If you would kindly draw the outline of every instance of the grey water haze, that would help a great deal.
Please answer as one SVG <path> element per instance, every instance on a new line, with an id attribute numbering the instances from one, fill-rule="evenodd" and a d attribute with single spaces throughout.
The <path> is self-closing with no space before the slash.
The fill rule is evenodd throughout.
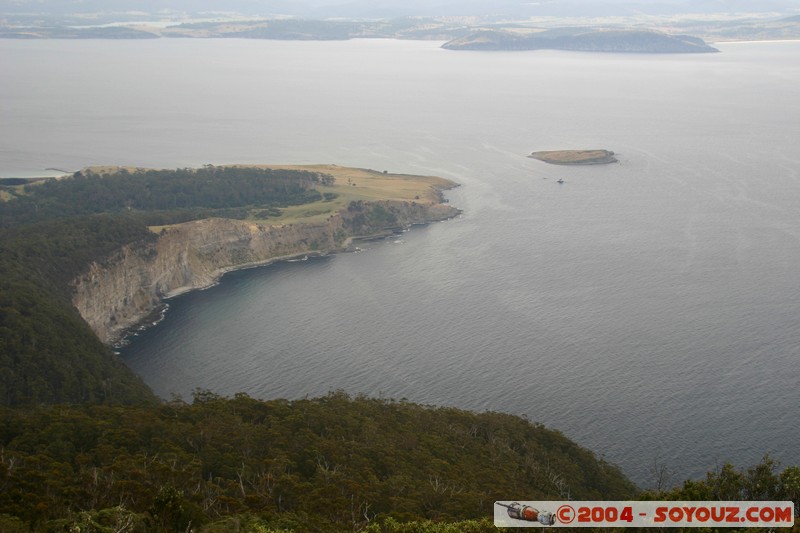
<path id="1" fill-rule="evenodd" d="M 720 44 L 721 54 L 648 56 L 562 52 L 449 52 L 438 42 L 363 40 L 331 42 L 152 40 L 148 41 L 0 41 L 0 175 L 39 175 L 47 167 L 74 169 L 93 164 L 174 167 L 232 163 L 327 163 L 445 176 L 463 185 L 446 196 L 465 213 L 460 218 L 412 230 L 394 239 L 363 245 L 364 251 L 228 274 L 217 287 L 175 298 L 163 322 L 134 338 L 121 355 L 159 395 L 189 395 L 195 387 L 266 398 L 322 395 L 334 389 L 440 405 L 515 413 L 559 430 L 619 466 L 639 484 L 649 485 L 654 458 L 666 463 L 680 479 L 701 474 L 727 460 L 746 467 L 768 453 L 785 463 L 798 463 L 800 355 L 800 77 L 800 42 Z M 616 151 L 620 164 L 562 168 L 526 158 L 532 150 L 604 148 Z"/>

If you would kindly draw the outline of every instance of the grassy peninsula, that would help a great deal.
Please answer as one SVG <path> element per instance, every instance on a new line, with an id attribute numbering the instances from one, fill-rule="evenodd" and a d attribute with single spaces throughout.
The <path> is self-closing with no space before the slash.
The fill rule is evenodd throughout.
<path id="1" fill-rule="evenodd" d="M 327 165 L 206 165 L 201 168 L 167 169 L 151 169 L 136 167 L 102 166 L 89 167 L 64 178 L 55 179 L 7 180 L 9 185 L 0 184 L 0 227 L 16 227 L 26 223 L 83 215 L 100 214 L 136 216 L 149 220 L 176 223 L 215 216 L 275 223 L 292 223 L 320 220 L 355 201 L 404 201 L 431 204 L 442 202 L 441 191 L 458 186 L 455 182 L 439 177 L 392 173 L 387 171 Z"/>
<path id="2" fill-rule="evenodd" d="M 374 234 L 405 223 L 396 206 L 411 204 L 419 211 L 439 203 L 442 189 L 456 185 L 444 179 L 329 166 L 296 167 L 238 166 L 217 167 L 209 165 L 202 168 L 167 170 L 109 167 L 88 168 L 69 177 L 6 186 L 0 208 L 0 277 L 3 281 L 0 306 L 0 404 L 11 405 L 70 402 L 115 403 L 154 402 L 149 389 L 102 343 L 75 306 L 75 280 L 82 276 L 98 277 L 122 255 L 139 257 L 147 269 L 165 236 L 180 242 L 182 226 L 194 221 L 231 221 L 246 242 L 255 232 L 265 234 L 275 227 L 284 228 L 279 249 L 265 248 L 254 261 L 267 259 L 262 255 L 322 251 L 342 245 L 348 237 Z M 221 259 L 220 268 L 233 266 L 229 257 L 243 252 L 240 246 Z M 327 219 L 329 227 L 314 227 L 304 233 L 301 229 Z M 113 321 L 126 310 L 117 308 L 108 313 Z M 101 314 L 106 311 L 105 302 L 92 302 Z M 153 299 L 163 290 L 155 283 Z"/>
<path id="3" fill-rule="evenodd" d="M 596 150 L 572 150 L 540 151 L 534 152 L 527 156 L 547 163 L 559 165 L 581 165 L 604 164 L 618 162 L 613 151 L 602 149 Z"/>
<path id="4" fill-rule="evenodd" d="M 267 168 L 275 170 L 300 171 L 317 173 L 333 178 L 314 188 L 324 195 L 318 201 L 282 208 L 280 214 L 268 218 L 269 222 L 286 224 L 291 223 L 319 221 L 324 220 L 332 214 L 346 208 L 353 202 L 395 201 L 434 204 L 442 201 L 441 191 L 457 187 L 455 182 L 439 177 L 392 173 L 388 171 L 327 165 L 296 165 L 273 166 L 261 165 L 253 168 Z M 254 213 L 252 217 L 256 221 L 259 215 Z"/>

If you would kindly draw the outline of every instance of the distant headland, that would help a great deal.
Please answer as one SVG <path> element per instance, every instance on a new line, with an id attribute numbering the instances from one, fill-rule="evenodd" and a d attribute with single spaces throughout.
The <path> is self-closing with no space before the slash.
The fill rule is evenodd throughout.
<path id="1" fill-rule="evenodd" d="M 355 249 L 357 240 L 387 237 L 410 226 L 448 219 L 461 213 L 444 199 L 442 191 L 458 186 L 452 181 L 437 177 L 393 173 L 388 171 L 325 165 L 208 165 L 198 169 L 161 170 L 109 167 L 95 167 L 82 173 L 98 186 L 106 184 L 117 189 L 146 184 L 155 196 L 159 183 L 181 181 L 187 205 L 206 205 L 205 209 L 194 216 L 156 220 L 146 198 L 130 194 L 116 203 L 132 206 L 124 213 L 148 218 L 147 227 L 156 237 L 143 243 L 120 242 L 113 252 L 94 260 L 72 279 L 72 303 L 102 342 L 110 344 L 119 340 L 127 330 L 160 309 L 162 300 L 191 290 L 209 287 L 227 272 L 290 259 L 299 259 Z M 208 210 L 208 203 L 224 197 L 226 191 L 232 192 L 223 210 Z M 297 192 L 286 198 L 278 196 L 284 189 Z"/>
<path id="2" fill-rule="evenodd" d="M 515 50 L 538 50 L 542 49 L 595 52 L 637 53 L 706 53 L 719 51 L 699 38 L 686 35 L 673 35 L 653 30 L 562 28 L 545 30 L 524 28 L 526 29 L 482 30 L 451 40 L 443 45 L 444 49 L 459 50 L 508 51 Z"/>
<path id="3" fill-rule="evenodd" d="M 602 149 L 597 149 L 593 150 L 568 150 L 546 151 L 539 151 L 531 153 L 528 157 L 536 159 L 547 163 L 561 165 L 582 165 L 605 164 L 618 162 L 613 151 Z"/>
<path id="4" fill-rule="evenodd" d="M 126 331 L 162 311 L 164 298 L 213 285 L 227 271 L 356 249 L 357 239 L 387 237 L 410 226 L 452 218 L 461 212 L 447 203 L 441 191 L 457 186 L 454 182 L 442 178 L 327 165 L 285 166 L 251 165 L 205 165 L 200 168 L 150 169 L 131 167 L 92 167 L 64 177 L 40 180 L 11 179 L 0 184 L 0 277 L 4 284 L 0 308 L 0 330 L 20 332 L 0 350 L 0 405 L 131 401 L 153 397 L 152 392 L 107 348 L 125 335 Z M 8 368 L 9 353 L 20 361 Z"/>

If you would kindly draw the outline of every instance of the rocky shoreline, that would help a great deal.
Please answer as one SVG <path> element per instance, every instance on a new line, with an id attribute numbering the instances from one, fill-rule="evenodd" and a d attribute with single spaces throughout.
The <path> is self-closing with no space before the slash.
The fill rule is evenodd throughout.
<path id="1" fill-rule="evenodd" d="M 225 273 L 310 256 L 353 251 L 352 242 L 354 238 L 385 237 L 410 226 L 444 220 L 457 216 L 462 211 L 446 204 L 385 200 L 363 203 L 331 215 L 326 221 L 269 226 L 248 221 L 214 218 L 177 224 L 161 231 L 156 242 L 127 245 L 103 261 L 90 264 L 84 273 L 73 281 L 73 304 L 103 343 L 113 346 L 165 304 L 165 300 L 192 290 L 204 289 L 215 285 Z M 374 212 L 379 214 L 384 223 L 375 222 Z"/>

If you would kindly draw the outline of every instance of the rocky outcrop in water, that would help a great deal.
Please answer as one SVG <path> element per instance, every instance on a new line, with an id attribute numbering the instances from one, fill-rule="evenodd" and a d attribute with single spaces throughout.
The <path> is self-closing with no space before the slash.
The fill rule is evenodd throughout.
<path id="1" fill-rule="evenodd" d="M 601 149 L 599 150 L 568 150 L 546 151 L 539 151 L 531 153 L 528 157 L 536 159 L 547 163 L 559 165 L 589 165 L 606 164 L 618 162 L 613 151 Z"/>
<path id="2" fill-rule="evenodd" d="M 83 274 L 73 281 L 73 304 L 103 342 L 112 344 L 126 332 L 160 307 L 164 299 L 187 291 L 212 286 L 225 273 L 233 270 L 266 264 L 304 254 L 315 253 L 322 254 L 346 250 L 352 237 L 380 235 L 415 224 L 421 224 L 454 217 L 461 211 L 448 205 L 392 201 L 353 203 L 349 209 L 333 214 L 324 222 L 269 226 L 247 221 L 215 218 L 193 221 L 164 228 L 156 242 L 125 246 L 103 261 L 91 263 Z"/>

